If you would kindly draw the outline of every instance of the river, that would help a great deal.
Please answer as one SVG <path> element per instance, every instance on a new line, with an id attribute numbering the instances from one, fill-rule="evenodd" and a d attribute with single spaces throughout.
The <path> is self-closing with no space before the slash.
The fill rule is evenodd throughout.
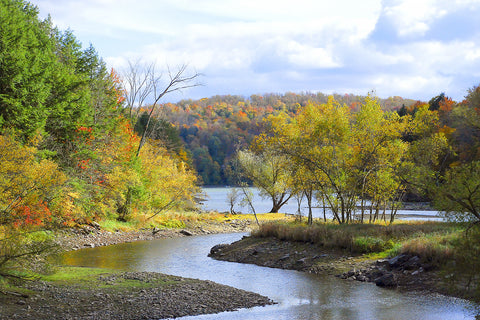
<path id="1" fill-rule="evenodd" d="M 271 320 L 346 319 L 473 319 L 480 310 L 478 306 L 461 299 L 416 292 L 412 293 L 403 293 L 393 290 L 380 288 L 371 283 L 341 280 L 332 276 L 319 276 L 295 271 L 278 269 L 214 260 L 207 256 L 211 247 L 220 243 L 230 243 L 241 238 L 243 234 L 221 234 L 217 235 L 199 236 L 136 242 L 104 247 L 100 247 L 69 252 L 64 256 L 64 263 L 70 265 L 110 268 L 135 271 L 152 271 L 199 279 L 208 280 L 246 290 L 256 292 L 269 297 L 279 304 L 219 314 L 179 318 L 195 320 L 216 319 Z"/>
<path id="2" fill-rule="evenodd" d="M 230 212 L 230 205 L 228 202 L 228 195 L 233 188 L 227 187 L 207 187 L 202 189 L 205 195 L 205 201 L 203 202 L 202 209 L 207 210 L 215 210 L 219 212 Z M 433 220 L 441 220 L 437 211 L 425 210 L 401 210 L 403 209 L 397 211 L 397 219 Z M 272 207 L 272 201 L 261 197 L 257 188 L 247 188 L 252 192 L 253 196 L 252 202 L 256 213 L 265 213 L 270 211 Z M 292 214 L 297 214 L 298 210 L 298 205 L 296 200 L 292 198 L 281 208 L 280 212 Z M 234 207 L 237 212 L 246 213 L 252 213 L 250 208 L 237 202 Z M 323 209 L 314 204 L 317 207 L 312 210 L 313 217 L 318 218 L 323 218 Z M 306 216 L 308 211 L 306 200 L 302 200 L 301 207 L 302 216 Z M 327 208 L 327 218 L 332 218 L 332 214 L 329 213 Z"/>

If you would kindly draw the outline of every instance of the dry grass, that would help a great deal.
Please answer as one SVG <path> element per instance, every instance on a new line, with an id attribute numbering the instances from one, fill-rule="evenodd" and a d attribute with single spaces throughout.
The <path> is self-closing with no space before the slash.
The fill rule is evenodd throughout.
<path id="1" fill-rule="evenodd" d="M 454 241 L 458 240 L 459 234 L 457 233 L 442 234 L 436 233 L 434 234 L 430 234 L 420 237 L 416 237 L 408 240 L 403 243 L 401 250 L 402 253 L 407 253 L 421 257 L 424 262 L 428 262 L 434 265 L 443 265 L 454 258 Z"/>
<path id="2" fill-rule="evenodd" d="M 303 224 L 285 223 L 263 223 L 258 230 L 252 234 L 257 237 L 273 237 L 283 240 L 297 241 L 314 243 L 320 246 L 333 249 L 337 248 L 347 250 L 353 253 L 369 253 L 380 252 L 394 248 L 398 251 L 412 253 L 424 257 L 430 261 L 444 261 L 451 258 L 452 247 L 451 243 L 460 235 L 465 226 L 457 224 L 438 222 L 412 222 L 389 225 L 377 224 L 357 224 L 341 225 L 330 223 L 319 223 L 309 226 Z"/>
<path id="3" fill-rule="evenodd" d="M 143 228 L 184 228 L 188 225 L 215 223 L 227 222 L 233 220 L 247 220 L 255 222 L 255 216 L 252 214 L 238 214 L 236 215 L 220 213 L 217 211 L 202 212 L 192 211 L 169 211 L 157 215 L 151 218 L 151 214 L 147 213 L 136 213 L 132 215 L 130 220 L 126 222 L 117 221 L 116 219 L 104 219 L 99 222 L 102 228 L 108 231 L 121 230 L 126 232 L 133 231 Z M 256 214 L 258 219 L 261 223 L 276 221 L 290 222 L 295 220 L 293 216 L 277 213 Z"/>

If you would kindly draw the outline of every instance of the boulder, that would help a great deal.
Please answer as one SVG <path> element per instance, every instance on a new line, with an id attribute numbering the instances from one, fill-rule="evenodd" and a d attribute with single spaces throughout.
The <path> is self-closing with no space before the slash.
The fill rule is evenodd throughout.
<path id="1" fill-rule="evenodd" d="M 376 285 L 380 287 L 393 287 L 397 286 L 397 283 L 395 275 L 392 273 L 388 272 L 381 276 L 382 277 L 377 278 L 374 280 Z"/>
<path id="2" fill-rule="evenodd" d="M 405 262 L 404 261 L 403 268 L 403 269 L 408 270 L 412 270 L 416 269 L 420 267 L 420 258 L 417 256 L 413 256 Z"/>
<path id="3" fill-rule="evenodd" d="M 411 258 L 411 256 L 406 254 L 401 254 L 388 260 L 388 264 L 391 269 L 397 269 L 402 268 L 405 263 Z"/>

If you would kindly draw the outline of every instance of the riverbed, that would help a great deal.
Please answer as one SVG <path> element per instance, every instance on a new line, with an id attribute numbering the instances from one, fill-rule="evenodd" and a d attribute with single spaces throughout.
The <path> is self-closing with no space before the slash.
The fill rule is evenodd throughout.
<path id="1" fill-rule="evenodd" d="M 274 320 L 291 319 L 303 320 L 310 319 L 473 319 L 480 310 L 476 305 L 465 300 L 419 292 L 405 293 L 394 290 L 376 287 L 374 284 L 340 280 L 332 276 L 320 276 L 295 271 L 269 268 L 214 260 L 207 256 L 211 247 L 220 243 L 230 243 L 240 239 L 244 235 L 236 233 L 142 241 L 111 246 L 73 251 L 66 254 L 63 262 L 70 265 L 112 268 L 131 271 L 151 271 L 211 281 L 262 294 L 276 301 L 276 305 L 242 310 L 214 315 L 186 317 L 180 319 L 270 319 Z"/>

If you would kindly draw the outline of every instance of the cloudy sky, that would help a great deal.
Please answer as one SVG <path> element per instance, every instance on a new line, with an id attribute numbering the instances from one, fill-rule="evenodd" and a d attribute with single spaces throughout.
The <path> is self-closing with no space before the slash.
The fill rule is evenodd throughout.
<path id="1" fill-rule="evenodd" d="M 192 72 L 202 73 L 203 86 L 183 91 L 180 97 L 169 97 L 175 101 L 185 98 L 194 99 L 216 95 L 236 94 L 248 97 L 253 94 L 295 92 L 351 93 L 364 95 L 373 90 L 380 97 L 398 96 L 426 101 L 442 92 L 458 101 L 462 100 L 469 88 L 480 84 L 480 0 L 229 0 L 30 0 L 39 8 L 41 17 L 51 16 L 54 23 L 62 30 L 70 28 L 86 48 L 91 42 L 110 67 L 123 71 L 128 60 L 156 61 L 158 68 L 173 67 L 187 63 Z"/>

